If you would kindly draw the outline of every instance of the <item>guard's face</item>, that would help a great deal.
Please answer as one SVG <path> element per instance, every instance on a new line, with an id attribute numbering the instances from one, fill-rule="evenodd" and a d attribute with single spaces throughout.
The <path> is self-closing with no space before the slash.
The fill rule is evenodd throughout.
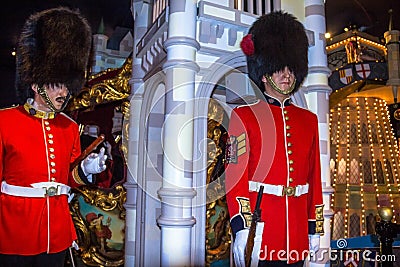
<path id="1" fill-rule="evenodd" d="M 291 93 L 292 93 L 295 87 L 296 79 L 294 74 L 290 71 L 288 67 L 285 67 L 283 70 L 275 72 L 270 76 L 267 74 L 262 77 L 262 81 L 265 85 L 265 91 L 267 94 L 277 98 L 277 99 L 282 100 L 286 98 Z"/>
<path id="2" fill-rule="evenodd" d="M 56 109 L 57 110 L 62 110 L 64 106 L 64 102 L 66 105 L 67 98 L 69 91 L 65 85 L 59 84 L 61 85 L 52 85 L 46 86 L 45 84 L 45 87 L 48 97 L 53 105 Z"/>
<path id="3" fill-rule="evenodd" d="M 292 90 L 292 86 L 295 81 L 295 77 L 293 73 L 287 68 L 289 67 L 285 67 L 283 70 L 273 73 L 271 77 L 274 82 L 284 93 L 289 94 Z"/>
<path id="4" fill-rule="evenodd" d="M 57 112 L 62 111 L 65 107 L 69 98 L 69 91 L 65 85 L 61 84 L 53 84 L 49 85 L 45 85 L 40 89 L 36 84 L 32 88 L 35 92 L 34 100 L 38 106 L 38 108 L 44 111 L 53 111 Z"/>

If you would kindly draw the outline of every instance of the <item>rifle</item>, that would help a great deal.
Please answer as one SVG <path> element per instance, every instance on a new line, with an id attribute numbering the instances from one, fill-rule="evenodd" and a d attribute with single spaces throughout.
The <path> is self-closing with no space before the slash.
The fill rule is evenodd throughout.
<path id="1" fill-rule="evenodd" d="M 250 267 L 251 263 L 252 254 L 254 246 L 254 241 L 256 233 L 256 229 L 257 223 L 261 221 L 261 211 L 260 206 L 263 193 L 264 186 L 260 186 L 259 189 L 257 197 L 256 205 L 254 211 L 252 215 L 252 219 L 249 231 L 249 233 L 246 245 L 245 252 L 245 265 L 246 267 Z"/>
<path id="2" fill-rule="evenodd" d="M 70 170 L 72 170 L 84 159 L 101 143 L 105 140 L 105 137 L 102 133 L 98 138 L 91 143 L 74 161 L 70 165 Z"/>

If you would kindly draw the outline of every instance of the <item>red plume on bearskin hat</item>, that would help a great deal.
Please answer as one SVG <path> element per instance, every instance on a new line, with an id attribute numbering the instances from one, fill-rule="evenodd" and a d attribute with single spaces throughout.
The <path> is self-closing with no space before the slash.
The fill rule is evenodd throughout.
<path id="1" fill-rule="evenodd" d="M 243 51 L 247 57 L 247 64 L 249 76 L 259 87 L 264 92 L 264 86 L 261 80 L 265 74 L 271 75 L 275 72 L 283 69 L 287 66 L 295 74 L 296 82 L 294 92 L 298 89 L 308 72 L 308 39 L 303 25 L 292 15 L 288 13 L 280 11 L 275 11 L 261 16 L 254 22 L 249 31 L 249 34 L 244 37 L 241 46 Z"/>
<path id="2" fill-rule="evenodd" d="M 46 10 L 33 14 L 26 20 L 21 33 L 17 49 L 16 76 L 16 85 L 17 93 L 21 101 L 25 101 L 27 97 L 32 97 L 32 91 L 30 88 L 32 84 L 38 84 L 40 88 L 45 84 L 65 84 L 71 93 L 76 93 L 81 89 L 85 80 L 85 72 L 90 54 L 92 33 L 89 25 L 86 19 L 77 11 L 63 7 L 59 7 Z"/>

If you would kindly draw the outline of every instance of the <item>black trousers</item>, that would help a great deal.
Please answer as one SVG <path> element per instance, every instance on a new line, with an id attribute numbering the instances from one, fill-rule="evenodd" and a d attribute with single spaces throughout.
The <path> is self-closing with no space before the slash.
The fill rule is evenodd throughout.
<path id="1" fill-rule="evenodd" d="M 64 265 L 66 254 L 66 250 L 60 252 L 51 254 L 43 253 L 36 255 L 28 256 L 16 255 L 0 254 L 0 267 L 63 267 Z"/>
<path id="2" fill-rule="evenodd" d="M 304 265 L 304 261 L 299 261 L 288 265 L 286 261 L 259 261 L 258 266 L 261 267 L 285 267 L 283 266 L 290 267 L 301 267 Z"/>

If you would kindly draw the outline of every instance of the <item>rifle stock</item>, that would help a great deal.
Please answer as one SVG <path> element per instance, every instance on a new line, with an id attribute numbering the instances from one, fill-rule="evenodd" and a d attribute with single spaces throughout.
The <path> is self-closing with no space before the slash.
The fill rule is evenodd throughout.
<path id="1" fill-rule="evenodd" d="M 252 216 L 252 221 L 250 226 L 249 233 L 246 245 L 245 252 L 245 265 L 246 267 L 250 267 L 251 263 L 251 259 L 254 246 L 254 241 L 256 233 L 256 229 L 257 223 L 261 221 L 261 211 L 260 207 L 263 193 L 264 186 L 260 186 L 257 197 L 256 205 Z"/>
<path id="2" fill-rule="evenodd" d="M 84 159 L 101 143 L 105 140 L 105 137 L 102 133 L 98 138 L 91 143 L 74 161 L 70 165 L 70 170 L 72 170 Z"/>

